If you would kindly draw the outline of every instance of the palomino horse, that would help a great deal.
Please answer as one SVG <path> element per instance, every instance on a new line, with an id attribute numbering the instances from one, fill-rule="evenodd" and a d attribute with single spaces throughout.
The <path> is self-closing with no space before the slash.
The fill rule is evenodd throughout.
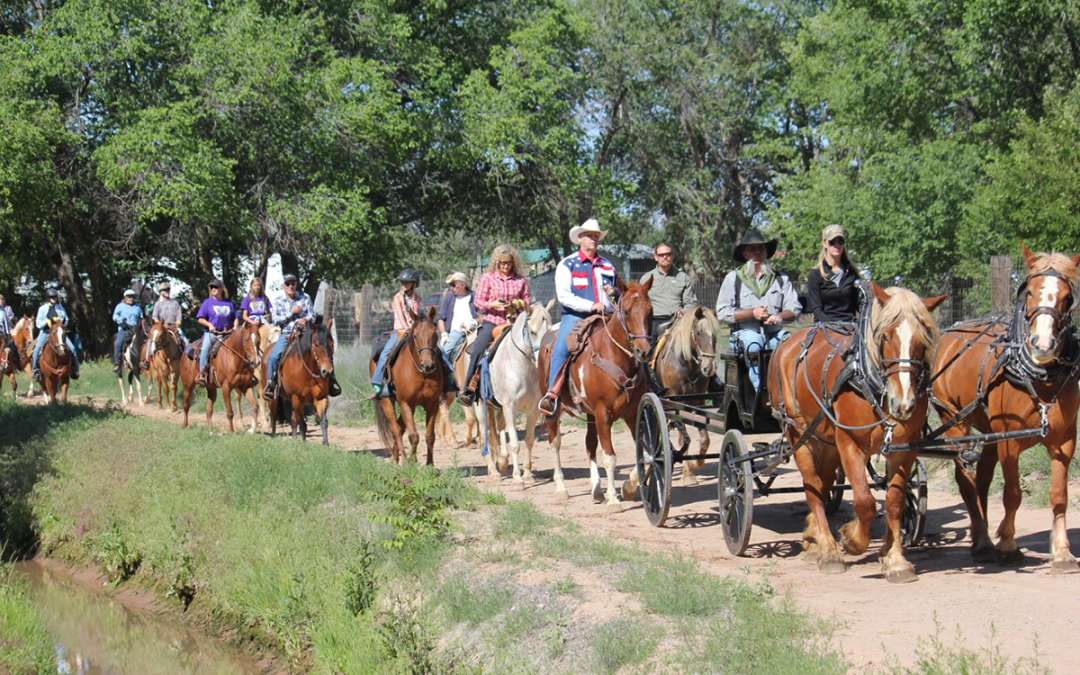
<path id="1" fill-rule="evenodd" d="M 251 404 L 253 417 L 251 433 L 255 430 L 258 414 L 251 391 L 255 374 L 261 361 L 261 351 L 258 328 L 246 324 L 241 328 L 230 331 L 211 361 L 211 375 L 206 386 L 207 399 L 206 414 L 208 428 L 212 426 L 212 415 L 219 387 L 223 392 L 225 407 L 230 433 L 235 433 L 233 418 L 232 393 L 236 391 L 237 411 L 241 417 L 240 422 L 242 427 L 242 393 L 246 393 Z M 188 426 L 188 415 L 199 369 L 198 355 L 190 356 L 186 350 L 181 357 L 180 370 L 183 392 L 184 428 Z M 208 333 L 201 339 L 210 339 L 217 336 Z"/>
<path id="2" fill-rule="evenodd" d="M 254 388 L 254 393 L 256 417 L 260 422 L 260 431 L 270 432 L 270 421 L 268 407 L 263 396 L 266 381 L 261 367 L 256 374 L 257 382 Z M 269 356 L 269 352 L 276 343 L 281 333 L 281 328 L 271 323 L 259 323 L 260 344 L 264 352 L 263 357 L 264 362 Z"/>
<path id="3" fill-rule="evenodd" d="M 5 376 L 9 376 L 13 398 L 17 396 L 17 385 L 16 372 L 22 369 L 22 363 L 18 344 L 9 336 L 3 335 L 0 339 L 0 377 Z"/>
<path id="4" fill-rule="evenodd" d="M 183 349 L 177 327 L 165 326 L 161 321 L 154 321 L 144 347 L 143 360 L 150 363 L 149 373 L 157 388 L 159 410 L 167 403 L 173 412 L 178 411 L 177 391 L 180 369 L 180 361 Z M 149 399 L 150 392 L 146 395 Z"/>
<path id="5" fill-rule="evenodd" d="M 329 384 L 334 368 L 333 358 L 334 344 L 331 332 L 333 318 L 326 325 L 315 324 L 294 334 L 279 361 L 280 372 L 277 399 L 268 406 L 272 438 L 275 434 L 280 402 L 288 404 L 282 407 L 290 410 L 290 426 L 294 440 L 299 428 L 302 439 L 306 441 L 307 426 L 304 413 L 306 405 L 313 405 L 322 430 L 323 444 L 328 446 L 328 430 Z M 262 372 L 262 381 L 269 381 L 269 375 L 265 370 L 269 356 L 267 352 Z"/>
<path id="6" fill-rule="evenodd" d="M 48 330 L 48 337 L 40 352 L 38 364 L 41 372 L 43 389 L 50 402 L 56 402 L 58 393 L 62 401 L 67 402 L 67 394 L 73 362 L 73 356 L 66 345 L 66 333 L 62 320 L 54 319 Z"/>
<path id="7" fill-rule="evenodd" d="M 389 370 L 394 389 L 393 397 L 377 399 L 374 406 L 380 439 L 391 452 L 393 463 L 403 463 L 405 459 L 402 437 L 403 432 L 407 432 L 411 446 L 411 459 L 415 462 L 419 439 L 414 420 L 416 407 L 423 407 L 426 414 L 426 426 L 427 464 L 432 466 L 438 406 L 443 397 L 445 370 L 438 344 L 439 333 L 434 321 L 437 308 L 431 307 L 428 313 L 422 313 L 400 339 L 402 346 Z M 370 371 L 373 375 L 376 364 L 374 358 L 370 364 Z M 402 413 L 397 414 L 394 407 L 395 399 Z"/>
<path id="8" fill-rule="evenodd" d="M 550 310 L 554 303 L 553 299 L 547 306 L 535 303 L 528 314 L 521 312 L 491 360 L 489 370 L 493 395 L 501 410 L 487 402 L 478 400 L 481 438 L 489 437 L 488 467 L 489 477 L 497 477 L 506 467 L 508 453 L 513 459 L 512 479 L 520 485 L 533 484 L 532 455 L 538 411 L 537 405 L 542 395 L 536 363 L 535 347 L 550 328 Z M 520 445 L 516 421 L 518 411 L 525 416 L 525 440 L 526 452 L 524 462 L 519 464 Z M 496 448 L 499 456 L 496 462 Z"/>
<path id="9" fill-rule="evenodd" d="M 31 398 L 34 393 L 35 382 L 32 375 L 32 356 L 35 345 L 33 337 L 33 320 L 29 317 L 23 316 L 18 321 L 12 331 L 12 337 L 18 347 L 21 368 L 29 377 L 29 386 L 26 397 Z M 14 392 L 16 384 L 13 382 L 12 387 Z"/>
<path id="10" fill-rule="evenodd" d="M 153 322 L 147 317 L 143 317 L 131 332 L 132 337 L 129 345 L 123 351 L 121 355 L 120 371 L 118 378 L 123 406 L 138 401 L 140 406 L 145 405 L 147 399 L 143 397 L 141 385 L 141 365 L 143 348 Z M 125 388 L 124 368 L 127 369 L 127 383 Z"/>
<path id="11" fill-rule="evenodd" d="M 709 385 L 716 371 L 716 343 L 721 327 L 713 310 L 700 306 L 695 306 L 687 309 L 666 334 L 655 357 L 654 370 L 661 385 L 672 395 L 704 394 L 708 391 Z M 687 460 L 683 465 L 683 481 L 690 484 L 696 484 L 697 480 L 692 470 L 704 467 L 704 460 Z M 710 445 L 710 436 L 702 427 L 699 431 L 700 455 L 705 455 Z"/>
<path id="12" fill-rule="evenodd" d="M 634 436 L 638 407 L 647 387 L 645 364 L 651 348 L 650 342 L 652 307 L 648 297 L 652 279 L 643 284 L 629 283 L 616 279 L 620 296 L 613 314 L 598 320 L 602 325 L 592 330 L 582 351 L 569 365 L 560 395 L 561 409 L 574 408 L 584 412 L 587 419 L 586 449 L 590 462 L 590 477 L 592 497 L 597 504 L 606 501 L 596 460 L 597 442 L 603 447 L 607 480 L 606 498 L 608 511 L 621 512 L 622 506 L 614 486 L 616 466 L 616 458 L 611 438 L 611 427 L 617 419 L 623 419 Z M 557 501 L 568 498 L 561 466 L 559 424 L 560 412 L 547 419 L 549 441 L 554 453 L 554 475 Z M 539 372 L 543 382 L 548 382 L 553 341 L 542 346 L 539 356 Z"/>
<path id="13" fill-rule="evenodd" d="M 865 310 L 855 332 L 840 332 L 827 323 L 796 330 L 774 351 L 770 367 L 769 392 L 772 409 L 780 415 L 783 434 L 793 446 L 809 509 L 803 534 L 803 548 L 824 573 L 839 573 L 845 570 L 841 551 L 829 528 L 824 505 L 841 465 L 850 483 L 855 519 L 840 528 L 843 550 L 852 555 L 864 553 L 870 542 L 870 527 L 878 507 L 869 487 L 865 465 L 870 457 L 894 440 L 903 444 L 921 438 L 928 407 L 928 381 L 938 329 L 930 313 L 946 296 L 923 300 L 908 290 L 897 288 L 882 289 L 871 283 L 875 300 L 868 317 Z M 915 569 L 902 555 L 901 520 L 905 506 L 906 487 L 917 455 L 915 451 L 886 453 L 889 485 L 886 497 L 887 530 L 879 554 L 883 576 L 890 582 L 915 581 Z"/>
<path id="14" fill-rule="evenodd" d="M 1080 349 L 1069 327 L 1069 312 L 1074 308 L 1080 255 L 1072 258 L 1057 253 L 1036 255 L 1021 245 L 1029 275 L 1019 289 L 1011 322 L 994 317 L 956 324 L 944 333 L 935 366 L 934 402 L 944 425 L 955 424 L 945 432 L 946 438 L 965 435 L 971 426 L 986 435 L 1041 428 L 1042 437 L 1004 438 L 996 443 L 986 442 L 973 477 L 959 461 L 954 472 L 971 519 L 972 555 L 978 561 L 1016 562 L 1024 557 L 1015 539 L 1015 515 L 1023 499 L 1018 468 L 1019 454 L 1037 443 L 1043 443 L 1050 457 L 1052 481 L 1049 494 L 1053 517 L 1051 541 L 1051 568 L 1053 572 L 1077 572 L 1079 568 L 1070 550 L 1066 527 L 1068 496 L 1068 470 L 1075 448 L 1079 399 L 1076 375 L 1080 366 Z M 1005 514 L 997 530 L 999 541 L 995 547 L 988 533 L 987 511 L 989 486 L 1000 461 L 1004 483 L 1003 498 Z"/>
<path id="15" fill-rule="evenodd" d="M 454 392 L 447 392 L 440 403 L 437 429 L 439 440 L 448 441 L 455 447 L 470 447 L 476 444 L 478 424 L 476 412 L 477 405 L 463 407 L 466 425 L 466 434 L 464 443 L 458 443 L 451 421 L 450 411 L 454 396 Z M 454 362 L 454 370 L 453 375 L 459 390 L 465 390 L 465 376 L 467 368 L 467 350 L 476 337 L 478 331 L 474 328 L 467 333 L 464 343 L 460 347 Z"/>

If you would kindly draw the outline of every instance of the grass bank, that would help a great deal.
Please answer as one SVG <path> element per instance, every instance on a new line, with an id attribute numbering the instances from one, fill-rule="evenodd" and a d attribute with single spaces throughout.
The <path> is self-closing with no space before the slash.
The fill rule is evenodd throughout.
<path id="1" fill-rule="evenodd" d="M 18 675 L 25 673 L 46 673 L 55 672 L 55 667 L 51 660 L 51 643 L 47 634 L 44 621 L 28 596 L 26 584 L 9 579 L 7 570 L 0 566 L 0 672 Z"/>

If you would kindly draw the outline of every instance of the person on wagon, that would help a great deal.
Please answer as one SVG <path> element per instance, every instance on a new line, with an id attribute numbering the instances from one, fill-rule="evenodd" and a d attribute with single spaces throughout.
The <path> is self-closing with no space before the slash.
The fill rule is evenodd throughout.
<path id="1" fill-rule="evenodd" d="M 440 345 L 449 368 L 453 371 L 452 356 L 457 348 L 465 338 L 467 331 L 475 327 L 478 314 L 468 277 L 463 272 L 454 272 L 445 279 L 449 287 L 441 302 L 438 313 L 438 325 L 441 336 Z"/>
<path id="2" fill-rule="evenodd" d="M 732 257 L 741 266 L 726 275 L 717 298 L 716 313 L 719 320 L 733 324 L 733 342 L 741 345 L 748 357 L 764 350 L 773 350 L 784 336 L 783 324 L 794 320 L 802 310 L 795 289 L 786 276 L 776 273 L 768 261 L 776 252 L 777 240 L 766 241 L 758 230 L 748 230 L 732 248 Z M 750 380 L 756 391 L 760 389 L 760 366 L 756 358 L 748 358 Z"/>
<path id="3" fill-rule="evenodd" d="M 582 224 L 571 228 L 569 235 L 570 241 L 579 245 L 579 250 L 560 261 L 556 268 L 555 278 L 556 296 L 562 308 L 562 318 L 552 354 L 549 374 L 548 391 L 538 404 L 539 410 L 547 416 L 553 416 L 556 412 L 563 379 L 562 375 L 563 367 L 569 355 L 566 344 L 567 337 L 578 323 L 593 314 L 601 314 L 614 311 L 613 298 L 616 292 L 617 273 L 613 264 L 598 253 L 598 244 L 607 234 L 595 219 L 589 219 Z"/>
<path id="4" fill-rule="evenodd" d="M 66 328 L 68 323 L 68 314 L 64 308 L 59 302 L 58 292 L 51 288 L 45 291 L 46 303 L 40 306 L 36 316 L 35 323 L 39 331 L 32 359 L 32 375 L 35 380 L 41 381 L 41 375 L 38 365 L 40 353 L 47 340 L 49 333 L 49 326 L 54 319 L 59 319 Z M 73 363 L 70 378 L 74 380 L 79 380 L 79 365 L 77 352 L 69 336 L 66 340 L 66 344 L 72 356 Z"/>
<path id="5" fill-rule="evenodd" d="M 244 298 L 240 307 L 240 318 L 242 322 L 260 327 L 267 323 L 272 322 L 272 303 L 264 292 L 262 280 L 256 277 L 251 280 L 249 287 L 249 292 Z"/>
<path id="6" fill-rule="evenodd" d="M 383 389 L 383 372 L 390 354 L 398 341 L 398 332 L 408 330 L 413 324 L 419 315 L 420 299 L 417 289 L 420 279 L 419 271 L 408 267 L 400 272 L 397 278 L 401 289 L 392 297 L 393 327 L 394 329 L 379 355 L 376 368 L 370 380 L 374 391 L 367 400 L 373 400 L 379 397 Z"/>
<path id="7" fill-rule="evenodd" d="M 654 346 L 662 325 L 680 317 L 687 308 L 698 304 L 698 300 L 687 273 L 674 267 L 673 260 L 673 251 L 670 245 L 662 243 L 655 248 L 654 255 L 657 266 L 641 277 L 639 283 L 644 284 L 651 278 L 653 282 L 648 294 L 653 307 L 652 340 Z"/>
<path id="8" fill-rule="evenodd" d="M 834 224 L 823 229 L 818 264 L 808 272 L 806 286 L 806 312 L 812 314 L 815 322 L 854 322 L 859 306 L 860 296 L 856 283 L 861 277 L 858 269 L 847 256 L 845 231 L 840 225 Z"/>
<path id="9" fill-rule="evenodd" d="M 200 371 L 195 383 L 204 387 L 208 380 L 208 369 L 210 352 L 215 336 L 230 331 L 238 325 L 234 304 L 228 298 L 228 293 L 221 280 L 214 278 L 208 284 L 209 296 L 202 304 L 196 316 L 197 322 L 204 327 L 204 333 L 201 344 L 200 355 Z"/>
<path id="10" fill-rule="evenodd" d="M 119 327 L 114 339 L 113 371 L 118 377 L 121 373 L 123 345 L 129 333 L 133 334 L 143 316 L 142 307 L 135 302 L 136 298 L 136 292 L 129 288 L 124 292 L 122 301 L 115 306 L 112 318 Z"/>

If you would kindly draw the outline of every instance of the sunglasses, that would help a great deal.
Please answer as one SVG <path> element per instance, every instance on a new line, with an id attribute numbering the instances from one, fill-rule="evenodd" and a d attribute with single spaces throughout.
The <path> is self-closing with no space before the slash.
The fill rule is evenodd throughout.
<path id="1" fill-rule="evenodd" d="M 829 244 L 833 246 L 844 246 L 846 242 L 843 237 L 837 237 L 828 241 Z"/>
<path id="2" fill-rule="evenodd" d="M 655 254 L 657 258 L 658 257 L 668 258 L 672 257 L 672 252 L 661 252 Z"/>
<path id="3" fill-rule="evenodd" d="M 220 289 L 223 287 L 216 285 L 212 285 L 208 287 L 213 290 L 214 289 Z"/>
<path id="4" fill-rule="evenodd" d="M 284 286 L 296 286 L 298 282 L 294 281 L 288 281 L 284 283 Z"/>

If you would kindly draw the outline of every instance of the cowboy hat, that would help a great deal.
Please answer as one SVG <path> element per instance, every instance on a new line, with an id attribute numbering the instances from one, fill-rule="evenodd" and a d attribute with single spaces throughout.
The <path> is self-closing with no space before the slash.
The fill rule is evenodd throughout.
<path id="1" fill-rule="evenodd" d="M 159 293 L 165 291 L 171 291 L 171 286 L 170 282 L 162 282 L 158 285 L 157 289 Z"/>
<path id="2" fill-rule="evenodd" d="M 767 258 L 771 258 L 775 253 L 779 241 L 775 239 L 766 241 L 760 231 L 756 230 L 748 230 L 743 235 L 740 241 L 736 242 L 732 249 L 732 255 L 734 260 L 739 263 L 747 262 L 743 255 L 745 248 L 751 245 L 758 244 L 764 244 L 766 248 Z"/>
<path id="3" fill-rule="evenodd" d="M 600 241 L 606 236 L 608 232 L 600 229 L 598 221 L 590 218 L 580 225 L 572 228 L 569 232 L 569 239 L 572 244 L 580 244 L 579 237 L 582 233 L 591 232 L 599 234 Z"/>
<path id="4" fill-rule="evenodd" d="M 462 272 L 453 272 L 445 278 L 445 284 L 450 285 L 454 283 L 459 282 L 469 286 L 470 284 L 469 278 Z"/>

